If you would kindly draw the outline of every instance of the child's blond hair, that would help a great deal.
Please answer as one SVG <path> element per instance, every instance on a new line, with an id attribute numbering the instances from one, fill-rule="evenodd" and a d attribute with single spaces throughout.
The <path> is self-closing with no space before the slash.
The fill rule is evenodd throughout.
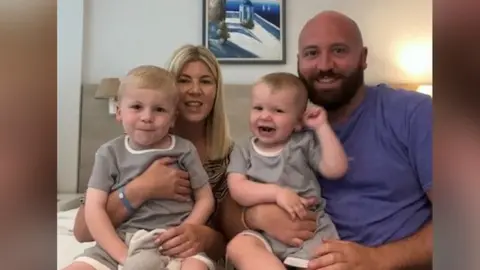
<path id="1" fill-rule="evenodd" d="M 308 101 L 308 93 L 306 88 L 304 84 L 299 77 L 291 73 L 285 72 L 275 72 L 264 75 L 255 82 L 254 86 L 261 84 L 265 84 L 273 93 L 280 91 L 294 91 L 295 95 L 295 102 L 298 106 L 299 113 L 303 113 L 307 107 Z"/>
<path id="2" fill-rule="evenodd" d="M 167 70 L 163 68 L 151 65 L 141 65 L 130 70 L 121 80 L 120 86 L 118 91 L 117 98 L 120 100 L 125 90 L 130 89 L 147 89 L 161 91 L 166 93 L 170 96 L 177 102 L 179 97 L 179 93 L 176 84 L 176 80 L 172 73 Z"/>

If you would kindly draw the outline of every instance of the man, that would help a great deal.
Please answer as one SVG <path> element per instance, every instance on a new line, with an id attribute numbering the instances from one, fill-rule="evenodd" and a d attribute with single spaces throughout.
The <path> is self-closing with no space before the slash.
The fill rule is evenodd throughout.
<path id="1" fill-rule="evenodd" d="M 327 211 L 336 225 L 342 241 L 325 240 L 314 253 L 314 259 L 310 260 L 309 269 L 323 270 L 338 269 L 431 269 L 432 251 L 432 211 L 431 198 L 432 176 L 432 102 L 430 97 L 415 92 L 392 89 L 385 85 L 370 87 L 364 85 L 364 71 L 367 66 L 367 50 L 363 45 L 362 36 L 355 22 L 344 15 L 330 10 L 319 14 L 306 23 L 299 36 L 298 74 L 307 86 L 310 100 L 315 104 L 324 107 L 328 112 L 329 119 L 342 143 L 349 158 L 349 170 L 344 178 L 338 182 L 319 179 L 327 205 Z M 299 244 L 310 235 L 311 221 L 291 221 L 276 205 L 260 205 L 244 210 L 244 227 L 261 230 L 286 243 Z"/>

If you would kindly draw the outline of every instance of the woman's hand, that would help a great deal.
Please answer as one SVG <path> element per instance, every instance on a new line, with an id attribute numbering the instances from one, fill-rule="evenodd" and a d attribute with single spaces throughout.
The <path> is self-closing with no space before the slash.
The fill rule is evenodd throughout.
<path id="1" fill-rule="evenodd" d="M 200 252 L 205 252 L 209 241 L 212 237 L 213 230 L 208 227 L 203 225 L 189 224 L 184 223 L 176 227 L 171 228 L 159 235 L 155 242 L 159 247 L 163 255 L 182 258 L 192 256 Z"/>
<path id="2" fill-rule="evenodd" d="M 316 214 L 310 211 L 307 211 L 307 215 L 302 219 L 292 220 L 289 214 L 277 205 L 275 204 L 264 204 L 260 205 L 257 205 L 247 209 L 245 213 L 245 220 L 249 228 L 261 230 L 287 245 L 300 247 L 304 241 L 313 237 L 316 226 Z M 313 200 L 308 200 L 313 204 Z"/>
<path id="3" fill-rule="evenodd" d="M 170 166 L 176 162 L 176 160 L 171 158 L 162 158 L 155 161 L 139 176 L 134 180 L 138 182 L 139 187 L 136 187 L 146 196 L 144 196 L 146 200 L 151 199 L 171 199 L 179 201 L 186 201 L 191 200 L 191 191 L 190 182 L 188 179 L 188 173 Z"/>

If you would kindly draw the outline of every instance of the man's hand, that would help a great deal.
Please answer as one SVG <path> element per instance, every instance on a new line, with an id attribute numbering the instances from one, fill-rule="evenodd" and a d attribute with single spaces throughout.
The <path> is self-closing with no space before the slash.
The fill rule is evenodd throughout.
<path id="1" fill-rule="evenodd" d="M 307 269 L 312 270 L 385 270 L 386 268 L 382 266 L 381 255 L 375 248 L 367 247 L 352 242 L 337 240 L 324 240 L 323 244 L 316 250 L 313 256 L 314 258 L 310 261 Z"/>
<path id="2" fill-rule="evenodd" d="M 162 158 L 155 161 L 136 179 L 141 187 L 142 192 L 145 194 L 147 199 L 171 199 L 179 201 L 186 201 L 191 200 L 190 196 L 191 192 L 190 183 L 188 179 L 188 173 L 178 169 L 173 168 L 168 165 L 175 164 L 176 160 L 171 158 Z"/>
<path id="3" fill-rule="evenodd" d="M 245 221 L 250 228 L 264 231 L 269 235 L 285 244 L 292 246 L 300 246 L 304 241 L 313 237 L 316 226 L 316 214 L 307 210 L 307 214 L 303 220 L 292 220 L 287 212 L 275 204 L 263 204 L 248 208 L 245 213 Z M 309 205 L 313 204 L 316 200 L 309 200 Z"/>
<path id="4" fill-rule="evenodd" d="M 277 193 L 276 200 L 277 204 L 289 214 L 292 220 L 298 219 L 304 219 L 307 214 L 306 205 L 308 205 L 308 201 L 300 196 L 295 192 L 291 189 L 281 187 Z"/>

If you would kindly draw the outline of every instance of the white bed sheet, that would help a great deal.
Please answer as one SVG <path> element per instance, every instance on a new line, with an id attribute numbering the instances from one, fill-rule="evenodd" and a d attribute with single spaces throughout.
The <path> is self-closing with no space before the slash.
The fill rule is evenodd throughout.
<path id="1" fill-rule="evenodd" d="M 71 263 L 75 257 L 82 253 L 84 249 L 94 245 L 94 242 L 88 243 L 79 243 L 74 237 L 72 233 L 75 216 L 78 210 L 78 208 L 70 210 L 57 213 L 57 270 L 62 269 Z"/>

